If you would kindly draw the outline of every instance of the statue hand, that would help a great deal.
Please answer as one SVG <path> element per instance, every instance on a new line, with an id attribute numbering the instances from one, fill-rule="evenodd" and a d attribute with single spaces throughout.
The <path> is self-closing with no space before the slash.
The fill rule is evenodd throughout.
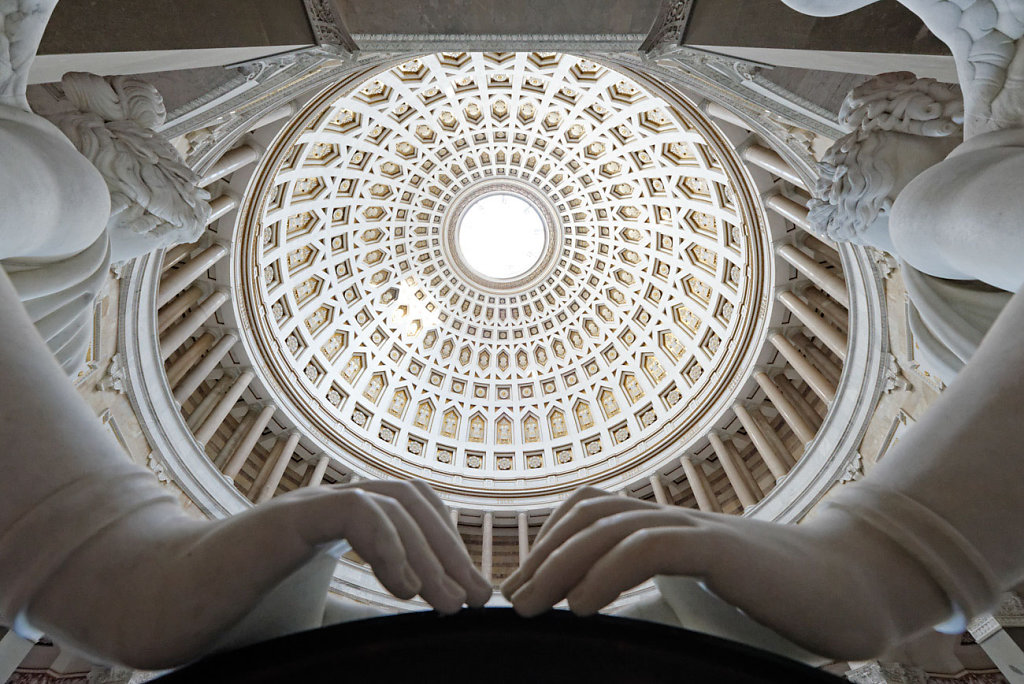
<path id="1" fill-rule="evenodd" d="M 420 481 L 368 481 L 349 484 L 305 489 L 280 497 L 241 516 L 252 515 L 254 525 L 285 525 L 310 549 L 343 538 L 350 543 L 354 551 L 369 564 L 382 584 L 397 597 L 407 599 L 418 594 L 440 613 L 455 613 L 466 603 L 474 607 L 484 606 L 492 594 L 491 585 L 477 570 L 449 518 L 445 506 L 427 484 Z M 236 534 L 229 522 L 224 534 Z"/>
<path id="2" fill-rule="evenodd" d="M 650 503 L 587 489 L 578 491 L 550 517 L 525 563 L 501 587 L 521 615 L 539 615 L 566 597 L 573 612 L 589 616 L 613 601 L 619 594 L 657 575 L 676 575 L 700 578 L 714 594 L 747 613 L 751 618 L 815 653 L 851 660 L 876 656 L 889 646 L 942 619 L 946 602 L 940 590 L 930 582 L 926 573 L 887 540 L 854 520 L 830 517 L 823 525 L 783 525 Z M 882 577 L 891 583 L 882 587 Z"/>
<path id="3" fill-rule="evenodd" d="M 144 669 L 174 667 L 217 649 L 234 647 L 320 626 L 335 560 L 324 553 L 343 539 L 369 564 L 385 588 L 404 600 L 419 595 L 443 614 L 458 611 L 464 603 L 480 607 L 491 597 L 491 585 L 478 573 L 435 494 L 422 482 L 371 482 L 300 489 L 226 519 L 208 522 L 186 519 L 171 499 L 131 512 L 79 548 L 50 575 L 31 599 L 26 618 L 35 629 L 82 653 Z"/>

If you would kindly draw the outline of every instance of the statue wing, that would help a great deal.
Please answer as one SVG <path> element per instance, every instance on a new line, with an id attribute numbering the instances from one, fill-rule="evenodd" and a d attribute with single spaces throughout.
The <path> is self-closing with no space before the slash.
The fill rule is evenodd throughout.
<path id="1" fill-rule="evenodd" d="M 25 95 L 28 83 L 29 71 L 51 13 L 58 0 L 14 0 L 0 3 L 0 104 L 30 111 Z"/>

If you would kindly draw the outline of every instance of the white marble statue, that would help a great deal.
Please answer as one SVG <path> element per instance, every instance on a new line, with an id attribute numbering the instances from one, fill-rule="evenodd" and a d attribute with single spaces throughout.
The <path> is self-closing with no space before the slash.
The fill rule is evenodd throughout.
<path id="1" fill-rule="evenodd" d="M 70 374 L 84 359 L 91 335 L 93 301 L 107 274 L 109 262 L 109 244 L 104 227 L 111 206 L 102 177 L 53 124 L 29 112 L 25 94 L 29 68 L 54 3 L 31 0 L 18 0 L 0 5 L 0 132 L 4 162 L 0 166 L 0 218 L 3 266 L 23 301 L 25 309 L 65 371 Z M 68 216 L 76 217 L 74 230 L 65 223 Z"/>
<path id="2" fill-rule="evenodd" d="M 102 176 L 55 125 L 29 112 L 24 95 L 27 70 L 55 0 L 10 0 L 0 3 L 0 325 L 0 592 L 0 622 L 26 637 L 46 636 L 93 659 L 156 670 L 184 663 L 211 651 L 309 628 L 352 614 L 326 599 L 338 542 L 345 539 L 372 567 L 385 587 L 401 598 L 419 595 L 441 612 L 455 612 L 465 603 L 480 606 L 492 595 L 490 585 L 474 567 L 439 498 L 422 483 L 378 482 L 302 489 L 222 521 L 192 519 L 146 468 L 129 462 L 72 385 L 44 343 L 48 342 L 58 358 L 80 342 L 81 311 L 91 308 L 94 273 L 106 270 L 111 195 Z M 137 114 L 125 89 L 114 86 L 118 105 Z M 133 221 L 143 214 L 128 208 Z"/>
<path id="3" fill-rule="evenodd" d="M 65 96 L 47 116 L 100 172 L 110 190 L 111 212 L 107 232 L 111 245 L 111 260 L 116 264 L 158 249 L 196 241 L 201 235 L 211 211 L 206 190 L 197 187 L 198 177 L 184 162 L 179 152 L 154 129 L 164 123 L 166 116 L 162 96 L 150 83 L 133 76 L 103 77 L 86 73 L 67 73 L 60 83 Z"/>
<path id="4" fill-rule="evenodd" d="M 930 325 L 950 328 L 968 322 L 976 332 L 945 329 L 942 342 L 960 346 L 948 361 L 959 371 L 948 389 L 863 480 L 844 487 L 800 525 L 786 526 L 653 504 L 590 490 L 579 491 L 549 518 L 524 564 L 501 588 L 520 613 L 534 616 L 566 597 L 572 610 L 587 615 L 607 605 L 625 590 L 655 576 L 665 600 L 681 623 L 800 656 L 793 643 L 817 654 L 849 660 L 870 658 L 933 628 L 959 634 L 969 618 L 990 609 L 999 595 L 1024 582 L 1024 551 L 1018 521 L 1024 520 L 1023 424 L 1019 408 L 1024 385 L 1024 300 L 1018 293 L 1024 280 L 1024 233 L 1019 226 L 1024 210 L 1024 138 L 1020 39 L 1024 32 L 1024 0 L 901 0 L 952 48 L 964 89 L 964 141 L 960 143 L 958 103 L 953 90 L 930 81 L 911 82 L 903 75 L 888 76 L 855 93 L 846 112 L 856 130 L 831 150 L 825 192 L 815 217 L 823 233 L 885 248 L 913 266 L 904 272 L 918 307 L 935 307 Z M 941 316 L 942 283 L 957 288 L 974 280 L 1004 291 L 994 306 L 965 297 L 947 307 L 962 320 Z M 790 7 L 818 15 L 835 15 L 868 5 L 874 0 L 784 0 Z M 700 592 L 694 578 L 714 594 Z M 743 612 L 720 604 L 715 595 Z"/>
<path id="5" fill-rule="evenodd" d="M 121 262 L 156 249 L 198 239 L 209 217 L 208 193 L 196 185 L 197 179 L 172 146 L 152 129 L 166 118 L 162 98 L 154 87 L 136 78 L 120 76 L 105 78 L 89 74 L 69 73 L 62 81 L 64 97 L 48 115 L 59 131 L 42 118 L 31 114 L 25 96 L 28 71 L 53 4 L 39 0 L 15 0 L 0 6 L 0 100 L 4 123 L 11 135 L 6 159 L 17 159 L 26 165 L 7 163 L 0 175 L 6 189 L 8 176 L 31 185 L 40 200 L 33 204 L 7 190 L 6 199 L 20 203 L 18 207 L 3 204 L 4 223 L 21 228 L 17 240 L 5 231 L 2 262 L 30 316 L 65 371 L 71 373 L 83 362 L 92 334 L 92 304 L 106 278 L 110 262 Z M 25 156 L 34 153 L 15 131 L 31 129 L 37 146 L 43 142 L 62 151 L 70 141 L 101 174 L 82 172 L 83 160 L 76 154 L 59 174 Z M 74 206 L 82 212 L 82 225 L 94 231 L 73 230 L 53 220 Z M 88 219 L 93 211 L 110 217 L 106 231 Z M 94 191 L 97 177 L 110 189 L 106 201 Z M 43 148 L 35 147 L 34 154 L 39 157 Z"/>
<path id="6" fill-rule="evenodd" d="M 963 144 L 963 105 L 959 88 L 904 72 L 879 75 L 856 88 L 845 99 L 839 118 L 852 131 L 838 140 L 823 157 L 809 215 L 811 230 L 829 239 L 872 246 L 899 257 L 911 304 L 910 321 L 918 357 L 932 373 L 949 383 L 975 352 L 982 338 L 1020 284 L 1015 274 L 1015 246 L 1024 248 L 1011 224 L 1004 224 L 1003 236 L 993 234 L 994 225 L 987 220 L 985 240 L 976 240 L 973 217 L 946 234 L 936 232 L 936 224 L 914 209 L 903 212 L 901 221 L 890 222 L 895 206 L 905 206 L 906 199 L 897 201 L 904 189 L 925 171 L 949 158 L 954 167 L 959 154 L 969 146 Z M 961 179 L 953 186 L 958 197 L 970 185 Z M 977 139 L 993 139 L 991 134 Z"/>
<path id="7" fill-rule="evenodd" d="M 1021 78 L 1024 67 L 1018 48 L 1019 42 L 1024 35 L 1024 3 L 1019 0 L 899 0 L 903 5 L 919 16 L 930 31 L 950 47 L 956 64 L 959 80 L 964 89 L 966 114 L 965 129 L 968 138 L 986 132 L 1020 127 L 1024 109 L 1024 82 Z M 817 16 L 836 16 L 873 4 L 879 0 L 782 0 L 785 4 L 802 13 Z"/>

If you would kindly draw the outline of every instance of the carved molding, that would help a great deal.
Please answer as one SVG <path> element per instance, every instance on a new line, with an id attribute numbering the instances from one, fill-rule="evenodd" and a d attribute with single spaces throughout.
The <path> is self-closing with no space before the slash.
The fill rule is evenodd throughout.
<path id="1" fill-rule="evenodd" d="M 688 25 L 694 0 L 663 0 L 659 15 L 647 37 L 639 48 L 641 52 L 650 53 L 681 45 L 684 36 Z"/>
<path id="2" fill-rule="evenodd" d="M 859 684 L 927 684 L 927 678 L 924 672 L 920 669 L 898 663 L 894 663 L 875 661 L 870 661 L 853 668 L 846 673 L 847 680 Z"/>
<path id="3" fill-rule="evenodd" d="M 80 680 L 92 684 L 140 684 L 151 680 L 163 673 L 157 672 L 138 671 L 127 668 L 117 667 L 107 667 L 95 666 L 88 674 L 88 678 Z"/>
<path id="4" fill-rule="evenodd" d="M 896 390 L 905 391 L 909 391 L 913 389 L 912 385 L 904 375 L 896 357 L 891 352 L 887 356 L 885 383 L 883 389 L 883 393 L 888 394 Z"/>
<path id="5" fill-rule="evenodd" d="M 318 44 L 322 46 L 338 47 L 350 53 L 356 52 L 358 48 L 344 24 L 343 18 L 332 0 L 304 0 L 304 5 Z"/>
<path id="6" fill-rule="evenodd" d="M 882 279 L 889 279 L 893 273 L 897 271 L 899 267 L 898 263 L 894 257 L 886 252 L 878 249 L 869 247 L 868 250 L 879 269 Z"/>
<path id="7" fill-rule="evenodd" d="M 967 630 L 977 643 L 981 643 L 1002 629 L 1003 627 L 995 617 L 991 614 L 985 614 L 972 619 L 968 625 Z"/>
<path id="8" fill-rule="evenodd" d="M 1024 627 L 1024 597 L 1017 593 L 1012 592 L 1003 595 L 999 605 L 994 613 L 995 616 L 1004 627 Z"/>
<path id="9" fill-rule="evenodd" d="M 927 684 L 1007 684 L 1007 680 L 1004 675 L 997 671 L 979 671 L 977 672 L 963 672 L 954 677 L 942 676 L 929 676 L 927 680 Z"/>
<path id="10" fill-rule="evenodd" d="M 25 668 L 17 671 L 7 680 L 7 684 L 92 684 L 85 674 L 81 673 L 69 674 L 56 673 L 49 670 L 29 669 Z"/>
<path id="11" fill-rule="evenodd" d="M 859 480 L 864 476 L 864 467 L 862 455 L 858 452 L 846 468 L 840 478 L 840 483 L 847 483 Z"/>
<path id="12" fill-rule="evenodd" d="M 979 644 L 987 639 L 1000 630 L 1006 627 L 1024 627 L 1024 597 L 1014 592 L 1010 592 L 1003 595 L 995 609 L 991 612 L 977 617 L 968 624 L 968 632 Z"/>
<path id="13" fill-rule="evenodd" d="M 575 53 L 580 51 L 634 53 L 645 38 L 645 34 L 357 34 L 352 37 L 359 45 L 360 50 L 367 52 L 373 51 L 423 53 L 451 50 L 464 51 L 492 51 L 496 50 L 513 52 L 550 51 Z"/>
<path id="14" fill-rule="evenodd" d="M 341 55 L 318 46 L 266 59 L 254 60 L 241 67 L 239 75 L 218 89 L 214 98 L 199 98 L 176 110 L 161 131 L 168 139 L 184 137 L 188 145 L 187 161 L 190 167 L 202 173 L 247 132 L 253 122 L 296 97 L 296 92 L 311 92 L 366 70 L 402 61 L 408 55 L 375 54 Z"/>
<path id="15" fill-rule="evenodd" d="M 99 391 L 115 392 L 121 394 L 126 393 L 126 370 L 122 357 L 119 353 L 115 353 L 112 357 L 107 369 L 103 376 L 96 385 L 96 389 Z"/>

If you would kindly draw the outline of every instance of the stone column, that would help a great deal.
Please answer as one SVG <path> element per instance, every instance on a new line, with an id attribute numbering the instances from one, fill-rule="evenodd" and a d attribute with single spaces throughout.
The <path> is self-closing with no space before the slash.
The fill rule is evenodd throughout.
<path id="1" fill-rule="evenodd" d="M 731 440 L 727 443 L 720 438 L 718 434 L 710 433 L 708 438 L 725 472 L 727 477 L 744 509 L 754 506 L 764 494 L 750 473 Z"/>
<path id="2" fill-rule="evenodd" d="M 458 532 L 459 521 L 460 517 L 460 513 L 459 509 L 455 508 L 449 508 L 449 514 L 453 528 Z"/>
<path id="3" fill-rule="evenodd" d="M 804 181 L 790 166 L 784 159 L 771 149 L 759 144 L 754 144 L 744 148 L 740 155 L 744 160 L 767 171 L 772 174 L 801 187 L 805 187 Z"/>
<path id="4" fill-rule="evenodd" d="M 275 494 L 281 482 L 300 439 L 301 435 L 297 432 L 292 432 L 288 436 L 274 463 L 267 479 L 259 491 L 256 500 L 257 504 L 270 500 Z"/>
<path id="5" fill-rule="evenodd" d="M 272 404 L 263 408 L 251 426 L 224 468 L 223 473 L 228 479 L 234 479 L 238 474 L 248 459 L 274 414 L 276 409 Z"/>
<path id="6" fill-rule="evenodd" d="M 832 326 L 813 310 L 810 306 L 791 291 L 780 291 L 777 297 L 813 334 L 824 342 L 827 347 L 841 359 L 846 358 L 848 340 L 845 334 Z"/>
<path id="7" fill-rule="evenodd" d="M 695 497 L 699 509 L 706 512 L 721 512 L 721 507 L 710 485 L 708 478 L 701 466 L 693 463 L 692 459 L 688 456 L 681 456 L 680 461 L 688 482 Z"/>
<path id="8" fill-rule="evenodd" d="M 255 143 L 250 141 L 245 143 L 226 152 L 206 173 L 199 181 L 198 186 L 205 187 L 258 160 L 263 152 Z"/>
<path id="9" fill-rule="evenodd" d="M 188 371 L 212 346 L 215 338 L 211 332 L 205 332 L 168 367 L 166 373 L 170 387 L 174 389 Z"/>
<path id="10" fill-rule="evenodd" d="M 765 201 L 766 207 L 797 226 L 804 230 L 810 230 L 810 223 L 808 219 L 808 209 L 796 202 L 781 194 L 776 194 L 768 197 Z"/>
<path id="11" fill-rule="evenodd" d="M 233 333 L 225 333 L 217 343 L 202 360 L 177 383 L 174 389 L 173 395 L 178 404 L 183 404 L 221 362 L 237 341 L 237 336 Z"/>
<path id="12" fill-rule="evenodd" d="M 778 373 L 772 378 L 773 382 L 779 389 L 791 404 L 796 407 L 798 411 L 803 418 L 812 428 L 816 432 L 823 420 L 826 409 L 822 409 L 821 413 L 817 412 L 811 403 L 801 392 L 786 375 L 782 373 Z"/>
<path id="13" fill-rule="evenodd" d="M 209 414 L 214 406 L 227 391 L 233 379 L 231 375 L 224 373 L 215 383 L 211 390 L 199 400 L 197 405 L 192 411 L 187 420 L 187 424 L 190 430 L 196 430 Z"/>
<path id="14" fill-rule="evenodd" d="M 488 512 L 483 515 L 482 535 L 481 571 L 484 577 L 490 582 L 492 578 L 493 564 L 493 517 L 492 513 Z"/>
<path id="15" fill-rule="evenodd" d="M 165 273 L 175 266 L 189 254 L 192 249 L 196 247 L 196 243 L 185 243 L 174 246 L 165 252 L 163 262 L 161 265 L 161 273 Z"/>
<path id="16" fill-rule="evenodd" d="M 997 667 L 1010 684 L 1024 684 L 1024 649 L 1005 631 L 1006 627 L 1017 628 L 1024 627 L 1024 599 L 1018 593 L 1009 593 L 1004 595 L 996 609 L 989 614 L 980 616 L 969 623 L 968 631 Z"/>
<path id="17" fill-rule="evenodd" d="M 782 244 L 776 250 L 779 255 L 789 263 L 800 273 L 845 307 L 850 308 L 849 295 L 845 281 L 832 270 L 827 268 L 792 244 Z"/>
<path id="18" fill-rule="evenodd" d="M 746 122 L 740 117 L 736 115 L 731 111 L 715 102 L 709 100 L 704 103 L 703 110 L 709 116 L 729 123 L 749 131 L 751 130 L 750 124 Z"/>
<path id="19" fill-rule="evenodd" d="M 220 450 L 214 460 L 214 464 L 218 469 L 222 469 L 230 458 L 255 421 L 261 410 L 260 406 L 254 405 L 249 407 L 245 414 L 238 423 L 231 435 Z"/>
<path id="20" fill-rule="evenodd" d="M 285 446 L 288 437 L 283 433 L 276 436 L 275 440 L 262 464 L 257 472 L 256 476 L 246 493 L 254 503 L 268 481 L 281 453 Z"/>
<path id="21" fill-rule="evenodd" d="M 519 561 L 521 566 L 526 558 L 529 552 L 528 514 L 524 512 L 520 512 L 517 517 L 518 531 Z"/>
<path id="22" fill-rule="evenodd" d="M 839 251 L 835 248 L 834 243 L 827 242 L 822 238 L 809 232 L 803 235 L 803 244 L 813 252 L 841 267 L 842 261 Z"/>
<path id="23" fill-rule="evenodd" d="M 229 192 L 225 192 L 210 201 L 212 212 L 207 222 L 207 226 L 211 224 L 238 207 L 240 203 L 240 198 L 236 194 Z"/>
<path id="24" fill-rule="evenodd" d="M 195 432 L 195 438 L 203 446 L 214 435 L 254 378 L 254 374 L 250 369 L 241 372 L 210 413 Z"/>
<path id="25" fill-rule="evenodd" d="M 223 290 L 217 290 L 211 294 L 187 316 L 169 329 L 160 338 L 161 355 L 164 361 L 190 337 L 195 334 L 198 330 L 229 298 L 228 293 Z"/>
<path id="26" fill-rule="evenodd" d="M 841 377 L 842 367 L 832 359 L 800 330 L 793 332 L 790 339 L 795 347 L 812 362 L 815 367 L 824 375 L 833 386 L 837 385 Z"/>
<path id="27" fill-rule="evenodd" d="M 849 327 L 849 318 L 848 311 L 841 305 L 826 294 L 820 291 L 817 287 L 808 286 L 802 290 L 803 296 L 808 302 L 812 306 L 816 308 L 827 316 L 830 322 L 846 335 Z"/>
<path id="28" fill-rule="evenodd" d="M 649 477 L 649 479 L 656 502 L 663 505 L 670 505 L 671 502 L 659 474 L 654 474 Z"/>
<path id="29" fill-rule="evenodd" d="M 779 434 L 776 427 L 772 425 L 765 414 L 765 406 L 762 404 L 756 407 L 752 407 L 749 411 L 755 423 L 761 430 L 775 450 L 783 459 L 786 463 L 789 469 L 797 462 L 798 457 L 794 457 L 790 451 L 790 448 Z"/>
<path id="30" fill-rule="evenodd" d="M 777 331 L 769 336 L 770 341 L 807 384 L 827 403 L 831 403 L 835 397 L 836 389 L 815 366 L 797 350 L 790 340 Z"/>
<path id="31" fill-rule="evenodd" d="M 306 486 L 313 487 L 321 485 L 323 481 L 327 468 L 330 462 L 330 458 L 326 455 L 321 455 Z"/>
<path id="32" fill-rule="evenodd" d="M 815 434 L 814 428 L 804 417 L 796 406 L 784 395 L 782 391 L 764 371 L 758 371 L 754 377 L 758 384 L 800 441 L 805 445 L 813 439 Z"/>
<path id="33" fill-rule="evenodd" d="M 252 124 L 251 129 L 254 130 L 283 119 L 289 118 L 296 114 L 299 108 L 299 102 L 292 100 L 280 106 L 264 115 Z"/>
<path id="34" fill-rule="evenodd" d="M 199 276 L 217 263 L 228 254 L 227 246 L 217 243 L 211 245 L 174 271 L 168 271 L 161 280 L 157 297 L 157 307 L 162 307 L 188 286 L 192 284 Z"/>
<path id="35" fill-rule="evenodd" d="M 759 425 L 758 426 L 744 405 L 736 404 L 733 408 L 735 414 L 753 442 L 758 452 L 762 457 L 777 482 L 782 481 L 789 469 L 785 459 L 773 446 L 768 440 Z"/>
<path id="36" fill-rule="evenodd" d="M 173 299 L 158 312 L 158 333 L 162 333 L 168 328 L 190 308 L 200 300 L 203 293 L 202 289 L 198 285 L 194 285 Z"/>

